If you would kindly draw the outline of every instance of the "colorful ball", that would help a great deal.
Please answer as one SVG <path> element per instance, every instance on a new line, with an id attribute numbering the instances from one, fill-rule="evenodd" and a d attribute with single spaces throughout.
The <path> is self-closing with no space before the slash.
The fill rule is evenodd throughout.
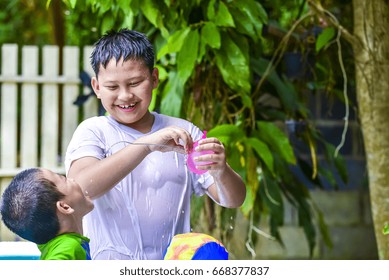
<path id="1" fill-rule="evenodd" d="M 170 244 L 166 250 L 164 257 L 164 260 L 228 260 L 228 252 L 222 243 L 215 238 L 206 234 L 200 233 L 192 233 L 187 233 L 175 235 L 171 241 Z"/>

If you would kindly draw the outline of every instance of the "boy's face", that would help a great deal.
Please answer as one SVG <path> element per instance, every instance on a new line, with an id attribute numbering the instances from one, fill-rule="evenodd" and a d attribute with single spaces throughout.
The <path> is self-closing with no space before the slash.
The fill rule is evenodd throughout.
<path id="1" fill-rule="evenodd" d="M 158 86 L 158 71 L 156 67 L 151 74 L 143 61 L 130 59 L 124 62 L 122 59 L 117 62 L 114 58 L 108 63 L 106 68 L 100 66 L 98 77 L 92 77 L 92 86 L 98 98 L 101 99 L 102 104 L 108 113 L 120 123 L 141 131 L 151 129 L 153 119 L 148 110 L 152 97 L 152 91 Z"/>
<path id="2" fill-rule="evenodd" d="M 91 211 L 95 207 L 90 197 L 83 192 L 79 184 L 72 179 L 67 178 L 64 176 L 53 172 L 47 169 L 42 169 L 42 174 L 44 178 L 52 182 L 57 187 L 59 191 L 66 196 L 62 199 L 75 210 L 75 213 L 81 217 L 85 215 Z"/>

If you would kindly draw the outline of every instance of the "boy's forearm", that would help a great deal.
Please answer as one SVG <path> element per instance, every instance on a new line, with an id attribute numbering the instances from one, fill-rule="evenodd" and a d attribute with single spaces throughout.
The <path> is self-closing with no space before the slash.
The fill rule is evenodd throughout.
<path id="1" fill-rule="evenodd" d="M 225 169 L 221 172 L 214 173 L 213 176 L 215 181 L 214 188 L 216 192 L 215 194 L 218 201 L 222 206 L 230 208 L 235 208 L 240 207 L 243 203 L 245 199 L 246 195 L 246 188 L 244 183 L 240 176 L 228 165 L 227 165 Z"/>
<path id="2" fill-rule="evenodd" d="M 95 158 L 82 158 L 75 161 L 70 168 L 67 177 L 75 179 L 79 183 L 83 190 L 86 190 L 91 198 L 96 198 L 102 196 L 111 189 L 124 178 L 134 169 L 139 165 L 139 164 L 150 152 L 147 146 L 139 145 L 128 145 L 128 146 L 109 157 L 99 160 Z"/>

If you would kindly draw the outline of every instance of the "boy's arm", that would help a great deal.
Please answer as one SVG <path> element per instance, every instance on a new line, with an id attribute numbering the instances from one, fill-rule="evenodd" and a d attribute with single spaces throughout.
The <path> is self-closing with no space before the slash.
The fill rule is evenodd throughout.
<path id="1" fill-rule="evenodd" d="M 239 175 L 227 164 L 226 167 L 223 171 L 212 174 L 215 182 L 207 189 L 210 196 L 214 199 L 222 206 L 230 208 L 235 208 L 240 207 L 243 203 L 245 199 L 246 195 L 246 188 L 244 183 Z"/>
<path id="2" fill-rule="evenodd" d="M 94 157 L 84 157 L 73 161 L 68 172 L 67 177 L 72 178 L 79 184 L 84 191 L 87 191 L 89 196 L 93 199 L 101 196 L 107 192 L 117 184 L 141 162 L 150 152 L 149 148 L 147 146 L 137 145 L 129 145 L 109 157 L 100 160 Z"/>
<path id="3" fill-rule="evenodd" d="M 168 151 L 170 147 L 176 151 L 184 153 L 185 149 L 189 149 L 192 145 L 192 140 L 190 134 L 185 130 L 178 127 L 172 126 L 160 130 L 156 132 L 137 139 L 134 143 L 152 143 L 158 145 L 129 145 L 116 153 L 106 158 L 100 160 L 93 157 L 83 157 L 72 162 L 67 175 L 68 178 L 72 178 L 79 183 L 82 189 L 87 191 L 90 198 L 96 198 L 101 196 L 106 193 L 137 167 L 148 154 L 154 151 Z M 184 148 L 181 143 L 186 146 Z"/>

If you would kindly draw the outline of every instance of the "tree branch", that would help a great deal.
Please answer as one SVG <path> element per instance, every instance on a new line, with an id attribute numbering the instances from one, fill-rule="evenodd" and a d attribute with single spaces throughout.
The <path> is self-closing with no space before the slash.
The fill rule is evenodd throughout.
<path id="1" fill-rule="evenodd" d="M 320 0 L 308 0 L 307 2 L 312 11 L 321 17 L 327 19 L 329 23 L 340 31 L 344 39 L 350 43 L 354 48 L 361 48 L 364 46 L 359 38 L 349 32 L 345 27 L 341 25 L 335 16 L 327 10 L 322 7 Z"/>

